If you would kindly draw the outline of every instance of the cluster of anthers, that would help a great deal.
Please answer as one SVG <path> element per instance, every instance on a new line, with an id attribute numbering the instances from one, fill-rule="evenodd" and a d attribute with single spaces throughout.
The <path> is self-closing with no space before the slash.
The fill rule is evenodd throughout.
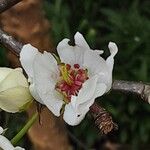
<path id="1" fill-rule="evenodd" d="M 83 83 L 88 79 L 89 79 L 88 74 L 88 70 L 86 69 L 82 69 L 79 64 L 74 64 L 72 68 L 71 65 L 62 63 L 59 66 L 60 73 L 60 77 L 58 82 L 56 84 L 56 90 L 61 94 L 62 94 L 64 102 L 67 103 L 69 103 L 71 101 L 71 97 L 72 95 L 77 96 L 79 91 L 82 87 Z"/>

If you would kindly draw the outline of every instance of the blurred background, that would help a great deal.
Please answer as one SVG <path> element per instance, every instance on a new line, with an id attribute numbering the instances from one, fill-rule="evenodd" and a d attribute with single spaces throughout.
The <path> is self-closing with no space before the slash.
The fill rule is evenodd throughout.
<path id="1" fill-rule="evenodd" d="M 113 75 L 114 79 L 128 80 L 150 82 L 150 28 L 150 0 L 144 0 L 90 0 L 46 0 L 42 2 L 42 10 L 44 11 L 45 15 L 49 22 L 50 26 L 49 33 L 53 42 L 53 49 L 55 49 L 59 41 L 66 37 L 72 39 L 74 34 L 78 31 L 82 33 L 88 42 L 91 48 L 96 49 L 105 49 L 104 57 L 106 58 L 109 54 L 108 48 L 107 46 L 110 40 L 118 44 L 119 51 L 115 59 L 115 65 Z M 131 94 L 122 94 L 112 91 L 103 97 L 95 100 L 110 112 L 115 120 L 118 124 L 119 130 L 111 133 L 105 136 L 100 135 L 98 130 L 95 126 L 91 116 L 88 114 L 86 118 L 79 126 L 73 127 L 67 126 L 67 130 L 83 143 L 84 147 L 78 144 L 72 135 L 69 135 L 69 141 L 75 150 L 88 149 L 98 150 L 107 147 L 108 150 L 116 150 L 118 146 L 122 146 L 120 149 L 150 150 L 150 105 L 142 101 L 137 97 Z M 23 125 L 26 120 L 26 113 L 13 115 L 1 111 L 0 116 L 1 124 L 5 127 L 9 128 L 5 135 L 9 138 L 12 138 Z M 0 66 L 9 66 L 10 63 L 7 61 L 6 50 L 0 46 Z M 28 150 L 32 149 L 32 145 L 26 136 L 19 144 L 23 146 Z M 21 116 L 24 114 L 24 117 Z"/>

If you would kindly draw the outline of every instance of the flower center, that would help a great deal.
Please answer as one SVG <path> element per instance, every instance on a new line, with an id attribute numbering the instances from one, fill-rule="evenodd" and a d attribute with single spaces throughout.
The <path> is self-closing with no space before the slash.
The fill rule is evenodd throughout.
<path id="1" fill-rule="evenodd" d="M 60 76 L 59 80 L 56 84 L 56 87 L 55 87 L 57 91 L 63 95 L 64 99 L 65 102 L 68 103 L 71 101 L 71 96 L 73 95 L 77 96 L 79 92 L 80 88 L 81 90 L 82 85 L 88 78 L 88 76 L 87 69 L 81 69 L 79 64 L 74 64 L 74 65 L 72 68 L 71 65 L 67 64 L 60 64 L 59 67 L 60 72 Z"/>

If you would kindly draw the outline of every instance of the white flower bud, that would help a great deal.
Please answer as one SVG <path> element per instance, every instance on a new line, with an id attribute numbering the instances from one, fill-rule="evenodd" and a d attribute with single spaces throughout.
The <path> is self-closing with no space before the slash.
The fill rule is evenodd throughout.
<path id="1" fill-rule="evenodd" d="M 5 111 L 14 113 L 16 112 L 25 110 L 29 104 L 31 104 L 33 98 L 32 97 L 29 91 L 29 86 L 27 80 L 23 74 L 21 68 L 12 69 L 3 67 L 0 67 L 0 109 L 4 110 Z"/>

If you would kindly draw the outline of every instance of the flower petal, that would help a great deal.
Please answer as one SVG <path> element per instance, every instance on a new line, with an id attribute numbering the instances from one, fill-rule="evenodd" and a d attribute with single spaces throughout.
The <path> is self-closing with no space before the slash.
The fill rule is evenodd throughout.
<path id="1" fill-rule="evenodd" d="M 90 76 L 92 76 L 96 74 L 101 74 L 99 73 L 104 74 L 107 72 L 108 72 L 106 63 L 104 59 L 96 52 L 93 51 L 93 50 L 89 50 L 85 52 L 84 55 L 84 62 L 83 66 L 88 69 L 88 72 Z"/>
<path id="2" fill-rule="evenodd" d="M 75 57 L 74 50 L 73 46 L 71 46 L 68 44 L 69 40 L 70 39 L 64 39 L 60 42 L 59 43 L 57 47 L 57 51 L 59 56 L 60 56 L 61 62 L 68 64 L 72 64 L 72 60 L 74 62 Z"/>
<path id="3" fill-rule="evenodd" d="M 25 150 L 25 149 L 17 146 L 18 147 L 16 147 L 12 150 Z"/>
<path id="4" fill-rule="evenodd" d="M 83 49 L 86 49 L 84 50 L 89 49 L 90 49 L 90 48 L 86 41 L 81 33 L 77 32 L 74 37 L 75 41 L 75 44 Z"/>
<path id="5" fill-rule="evenodd" d="M 74 111 L 78 114 L 87 113 L 89 110 L 90 106 L 94 103 L 95 99 L 96 98 L 103 95 L 106 91 L 107 86 L 104 84 L 102 83 L 100 84 L 101 83 L 97 84 L 94 92 L 93 96 L 88 99 L 84 103 L 76 104 L 74 103 L 78 103 L 76 102 L 80 101 L 80 98 L 79 100 L 77 96 L 76 99 L 74 96 L 72 99 L 72 103 L 73 101 L 72 105 L 74 109 Z"/>
<path id="6" fill-rule="evenodd" d="M 97 74 L 98 76 L 98 81 L 99 83 L 103 83 L 106 84 L 107 88 L 107 91 L 109 91 L 111 87 L 112 81 L 112 72 L 109 68 L 106 62 L 101 56 L 97 54 L 98 53 L 91 50 L 90 51 L 86 51 L 84 55 L 84 62 L 83 66 L 88 69 L 88 73 L 89 77 L 93 76 Z"/>
<path id="7" fill-rule="evenodd" d="M 113 67 L 114 63 L 114 57 L 117 53 L 118 52 L 118 48 L 116 44 L 112 42 L 109 42 L 109 45 L 108 45 L 111 55 L 107 58 L 106 63 L 108 67 L 108 69 L 112 72 Z"/>
<path id="8" fill-rule="evenodd" d="M 14 147 L 8 139 L 2 135 L 0 135 L 0 150 L 2 148 L 4 150 L 26 150 L 24 148 L 18 147 L 18 146 L 14 148 Z M 4 130 L 2 129 L 4 128 L 0 127 L 1 130 Z M 1 132 L 0 134 L 2 134 Z"/>
<path id="9" fill-rule="evenodd" d="M 34 61 L 33 69 L 34 73 L 34 81 L 36 89 L 41 99 L 42 103 L 44 103 L 54 114 L 54 115 L 58 116 L 60 115 L 60 111 L 63 104 L 64 104 L 63 100 L 55 90 L 55 86 L 57 81 L 57 78 L 59 74 L 57 63 L 53 56 L 50 53 L 44 52 L 44 54 L 40 54 L 36 55 L 36 57 Z"/>
<path id="10" fill-rule="evenodd" d="M 46 52 L 43 53 L 45 54 L 38 53 L 40 54 L 37 54 L 34 60 L 33 68 L 34 76 L 34 80 L 35 86 L 40 92 L 41 93 L 46 93 L 50 91 L 55 89 L 55 87 L 59 74 L 57 63 L 55 59 L 50 53 Z"/>
<path id="11" fill-rule="evenodd" d="M 83 65 L 81 64 L 83 64 L 83 60 L 84 52 L 86 49 L 87 48 L 79 47 L 78 45 L 74 46 L 70 46 L 69 43 L 68 45 L 69 39 L 65 39 L 63 40 L 59 43 L 57 47 L 57 51 L 59 55 L 62 62 L 68 64 L 72 65 L 73 66 L 75 64 Z M 77 42 L 79 42 L 78 39 Z M 76 42 L 76 39 L 75 40 Z"/>
<path id="12" fill-rule="evenodd" d="M 0 134 L 2 134 L 4 130 L 0 125 Z"/>
<path id="13" fill-rule="evenodd" d="M 107 88 L 106 84 L 102 83 L 97 83 L 96 87 L 93 98 L 95 99 L 96 98 L 101 96 L 105 93 Z"/>
<path id="14" fill-rule="evenodd" d="M 63 118 L 67 124 L 68 123 L 70 125 L 74 126 L 79 124 L 84 118 L 86 114 L 86 113 L 79 114 L 75 112 L 77 111 L 74 110 L 74 108 L 70 102 L 69 105 L 68 103 L 65 107 L 65 109 L 64 113 Z"/>
<path id="15" fill-rule="evenodd" d="M 0 91 L 4 91 L 10 88 L 17 87 L 17 86 L 28 87 L 28 83 L 22 72 L 22 69 L 20 68 L 15 68 L 17 69 L 12 69 L 7 75 L 3 81 L 1 81 L 0 87 Z M 9 68 L 8 69 L 9 71 Z"/>
<path id="16" fill-rule="evenodd" d="M 40 97 L 38 92 L 37 91 L 35 84 L 36 83 L 32 83 L 31 85 L 30 83 L 29 89 L 31 93 L 35 100 L 42 104 L 44 104 L 44 103 Z"/>
<path id="17" fill-rule="evenodd" d="M 31 45 L 29 44 L 25 44 L 27 45 L 24 45 L 20 53 L 20 61 L 22 66 L 25 70 L 29 77 L 30 78 L 34 77 L 33 76 L 33 64 L 35 56 L 39 53 L 38 50 L 39 49 L 37 49 Z"/>
<path id="18" fill-rule="evenodd" d="M 60 111 L 62 107 L 63 103 L 64 105 L 63 97 L 61 97 L 61 95 L 56 91 L 52 91 L 44 94 L 41 94 L 39 93 L 44 103 L 52 113 L 56 116 L 60 116 Z"/>
<path id="19" fill-rule="evenodd" d="M 20 108 L 21 110 L 23 106 L 24 106 L 31 101 L 32 101 L 33 98 L 32 97 L 30 94 L 29 89 L 26 87 L 19 86 L 15 88 L 6 89 L 8 90 L 2 91 L 0 93 L 0 108 L 8 112 L 10 112 L 14 113 L 20 111 Z"/>
<path id="20" fill-rule="evenodd" d="M 78 105 L 83 103 L 87 101 L 93 97 L 95 91 L 98 78 L 98 76 L 96 75 L 94 76 L 89 79 L 84 83 L 83 84 L 83 85 L 78 94 L 78 96 L 72 96 L 71 101 L 72 104 L 72 98 L 76 97 L 76 103 L 74 99 L 73 104 L 74 102 L 73 107 L 75 103 L 77 105 Z"/>
<path id="21" fill-rule="evenodd" d="M 72 96 L 71 98 L 71 102 L 65 106 L 64 116 L 64 120 L 70 125 L 76 125 L 80 123 L 85 116 L 89 109 L 89 107 L 84 106 L 84 110 L 82 110 L 79 108 L 82 104 L 87 102 L 88 101 L 92 98 L 93 98 L 95 90 L 98 77 L 97 75 L 93 77 L 88 80 L 84 83 L 82 88 L 81 89 L 78 94 L 78 96 Z M 91 85 L 93 86 L 91 89 Z"/>
<path id="22" fill-rule="evenodd" d="M 4 80 L 7 76 L 13 69 L 5 67 L 0 67 L 0 82 Z"/>
<path id="23" fill-rule="evenodd" d="M 99 55 L 103 54 L 105 52 L 103 50 L 99 50 L 95 49 L 96 50 L 92 50 Z"/>
<path id="24" fill-rule="evenodd" d="M 102 84 L 97 84 L 98 76 L 94 76 L 94 77 L 86 81 L 83 86 L 79 92 L 78 96 L 72 96 L 71 101 L 70 103 L 66 105 L 64 113 L 64 120 L 70 125 L 76 125 L 80 123 L 85 116 L 87 112 L 88 112 L 90 107 L 94 102 L 96 97 L 103 95 L 106 91 L 107 86 L 105 84 L 101 83 Z M 93 85 L 93 87 L 90 86 Z"/>
<path id="25" fill-rule="evenodd" d="M 0 136 L 0 148 L 2 148 L 4 150 L 13 150 L 14 148 L 10 141 L 5 137 L 1 135 Z"/>

